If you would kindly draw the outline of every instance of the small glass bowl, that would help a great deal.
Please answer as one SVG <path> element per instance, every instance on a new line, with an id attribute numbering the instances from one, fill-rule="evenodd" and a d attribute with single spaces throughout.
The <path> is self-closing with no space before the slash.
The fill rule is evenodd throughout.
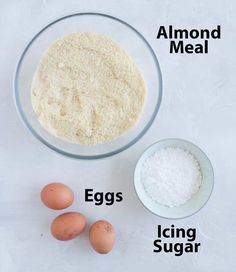
<path id="1" fill-rule="evenodd" d="M 74 158 L 83 159 L 93 159 L 104 158 L 118 153 L 130 147 L 142 137 L 152 124 L 156 116 L 160 106 L 162 95 L 162 80 L 161 73 L 158 61 L 153 50 L 147 41 L 137 30 L 127 23 L 119 19 L 109 15 L 97 13 L 86 12 L 73 14 L 59 18 L 46 26 L 37 34 L 31 40 L 24 50 L 17 65 L 14 84 L 15 90 L 15 101 L 20 116 L 26 126 L 35 137 L 49 148 L 63 155 Z M 125 48 L 138 66 L 142 72 L 146 82 L 148 91 L 145 107 L 137 124 L 132 128 L 115 140 L 106 143 L 94 145 L 90 145 L 72 144 L 51 135 L 41 126 L 33 109 L 31 103 L 31 85 L 34 74 L 44 51 L 56 40 L 62 37 L 77 32 L 95 32 L 109 36 L 119 43 Z"/>
<path id="2" fill-rule="evenodd" d="M 135 169 L 134 176 L 134 184 L 136 192 L 140 200 L 147 209 L 153 213 L 161 217 L 169 219 L 178 219 L 187 217 L 194 214 L 200 210 L 206 203 L 209 199 L 213 189 L 214 181 L 214 175 L 213 168 L 210 161 L 204 152 L 200 148 L 193 144 L 185 140 L 181 139 L 165 139 L 155 143 L 146 149 L 141 156 L 138 161 Z M 190 152 L 197 160 L 200 166 L 201 171 L 202 175 L 202 183 L 200 188 L 198 192 L 189 200 L 184 204 L 173 208 L 167 207 L 156 202 L 151 199 L 147 194 L 144 189 L 143 185 L 141 181 L 141 169 L 144 161 L 156 151 L 168 147 L 176 147 L 181 148 Z"/>

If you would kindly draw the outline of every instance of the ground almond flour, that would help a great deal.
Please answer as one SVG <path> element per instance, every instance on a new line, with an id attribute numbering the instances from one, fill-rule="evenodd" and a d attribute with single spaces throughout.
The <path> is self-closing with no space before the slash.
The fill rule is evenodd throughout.
<path id="1" fill-rule="evenodd" d="M 71 35 L 63 38 L 57 41 L 46 51 L 41 60 L 34 77 L 32 84 L 32 104 L 35 111 L 42 126 L 49 132 L 55 136 L 73 143 L 90 144 L 102 143 L 116 138 L 135 125 L 142 111 L 144 105 L 146 94 L 146 86 L 142 75 L 126 51 L 110 38 L 95 33 L 85 32 Z"/>

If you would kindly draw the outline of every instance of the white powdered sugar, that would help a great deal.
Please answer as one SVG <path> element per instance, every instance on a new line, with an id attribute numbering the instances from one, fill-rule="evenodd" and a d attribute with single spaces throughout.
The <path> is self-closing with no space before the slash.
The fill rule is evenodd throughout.
<path id="1" fill-rule="evenodd" d="M 170 207 L 180 206 L 189 200 L 200 188 L 202 180 L 202 176 L 199 163 L 191 153 L 181 148 L 173 147 L 167 147 L 169 148 L 164 148 L 157 151 L 152 155 L 146 159 L 142 166 L 141 175 L 141 181 L 147 194 L 151 199 L 160 204 Z"/>

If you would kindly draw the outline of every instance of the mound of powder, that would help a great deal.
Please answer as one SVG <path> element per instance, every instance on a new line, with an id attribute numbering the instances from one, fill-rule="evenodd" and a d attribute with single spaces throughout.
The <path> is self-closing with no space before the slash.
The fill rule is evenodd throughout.
<path id="1" fill-rule="evenodd" d="M 143 109 L 146 95 L 146 87 L 142 74 L 124 49 L 109 37 L 103 36 L 95 33 L 85 32 L 71 35 L 63 38 L 55 42 L 44 54 L 36 71 L 32 84 L 32 93 L 31 100 L 34 109 L 42 126 L 50 133 L 57 137 L 73 143 L 90 144 L 94 144 L 101 143 L 115 139 L 135 125 Z"/>
<path id="2" fill-rule="evenodd" d="M 169 148 L 164 148 L 157 151 L 152 155 L 146 159 L 142 166 L 141 173 L 141 180 L 146 192 L 151 199 L 160 204 L 170 207 L 180 206 L 188 201 L 199 189 L 201 185 L 202 179 L 199 163 L 191 153 L 183 149 L 175 147 L 167 147 Z"/>

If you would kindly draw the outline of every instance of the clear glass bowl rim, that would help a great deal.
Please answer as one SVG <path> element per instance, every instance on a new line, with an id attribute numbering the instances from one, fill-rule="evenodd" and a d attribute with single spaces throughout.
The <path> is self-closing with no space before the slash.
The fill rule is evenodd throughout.
<path id="1" fill-rule="evenodd" d="M 16 65 L 14 76 L 14 84 L 13 82 L 14 90 L 14 98 L 16 107 L 19 115 L 21 119 L 26 127 L 34 136 L 38 140 L 52 150 L 60 154 L 71 158 L 78 159 L 82 159 L 91 160 L 104 158 L 112 156 L 121 152 L 127 149 L 136 143 L 148 130 L 151 126 L 159 110 L 162 99 L 162 76 L 160 66 L 157 58 L 154 51 L 151 46 L 141 33 L 136 29 L 128 23 L 114 16 L 102 13 L 92 12 L 79 12 L 71 14 L 62 16 L 48 24 L 39 31 L 29 42 L 26 46 L 21 54 L 19 59 Z M 87 15 L 91 15 L 103 17 L 114 20 L 126 26 L 138 35 L 141 40 L 143 41 L 147 48 L 150 52 L 154 60 L 157 71 L 157 76 L 159 77 L 159 81 L 158 92 L 159 90 L 158 100 L 154 111 L 151 118 L 142 131 L 131 141 L 122 147 L 110 152 L 102 154 L 96 155 L 92 155 L 88 156 L 75 154 L 64 151 L 54 146 L 48 142 L 35 131 L 30 124 L 27 119 L 22 108 L 19 97 L 18 83 L 19 79 L 19 75 L 21 67 L 22 62 L 28 50 L 32 44 L 43 32 L 56 23 L 71 17 L 81 16 L 85 16 Z"/>

